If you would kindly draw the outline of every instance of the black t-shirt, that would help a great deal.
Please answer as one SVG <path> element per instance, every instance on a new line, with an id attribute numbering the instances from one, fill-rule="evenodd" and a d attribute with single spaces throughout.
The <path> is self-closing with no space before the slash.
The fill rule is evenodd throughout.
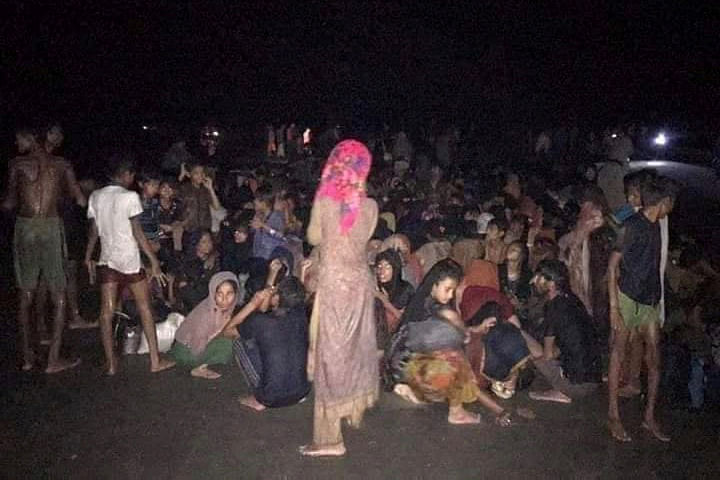
<path id="1" fill-rule="evenodd" d="M 561 350 L 559 359 L 564 372 L 571 383 L 598 382 L 600 375 L 600 365 L 595 331 L 590 317 L 581 301 L 573 293 L 560 294 L 547 302 L 544 308 L 545 337 L 555 337 L 555 344 Z"/>
<path id="2" fill-rule="evenodd" d="M 659 302 L 661 295 L 660 270 L 661 242 L 661 234 L 659 222 L 651 223 L 643 213 L 639 212 L 625 221 L 618 237 L 616 250 L 622 253 L 622 259 L 620 265 L 620 277 L 618 285 L 621 292 L 637 302 L 646 305 L 655 305 Z"/>
<path id="3" fill-rule="evenodd" d="M 309 392 L 310 388 L 306 373 L 308 345 L 308 323 L 304 308 L 300 307 L 281 314 L 277 312 L 254 314 L 243 323 L 239 329 L 241 336 L 246 339 L 254 339 L 258 348 L 261 360 L 262 370 L 260 375 L 261 383 L 255 391 L 255 396 L 259 402 L 267 406 L 277 407 L 295 403 Z"/>

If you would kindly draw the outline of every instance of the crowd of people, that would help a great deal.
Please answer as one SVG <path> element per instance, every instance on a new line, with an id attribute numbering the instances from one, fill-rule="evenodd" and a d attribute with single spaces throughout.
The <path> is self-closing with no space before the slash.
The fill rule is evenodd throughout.
<path id="1" fill-rule="evenodd" d="M 215 157 L 218 131 L 203 132 L 205 155 L 193 156 L 177 141 L 164 158 L 139 164 L 124 150 L 103 159 L 106 183 L 76 178 L 72 164 L 58 155 L 64 141 L 60 126 L 17 129 L 18 157 L 11 161 L 4 210 L 16 213 L 13 242 L 23 371 L 36 368 L 40 343 L 50 344 L 45 370 L 50 375 L 76 366 L 80 359 L 65 359 L 59 354 L 68 313 L 70 329 L 99 327 L 108 376 L 119 370 L 117 321 L 140 324 L 148 345 L 151 372 L 159 372 L 175 366 L 212 381 L 221 375 L 211 367 L 235 361 L 250 390 L 240 403 L 255 411 L 297 404 L 314 391 L 313 441 L 300 449 L 305 456 L 344 455 L 342 421 L 359 428 L 365 410 L 377 403 L 382 387 L 412 403 L 447 402 L 449 424 L 479 424 L 481 416 L 466 408 L 477 401 L 500 427 L 513 427 L 518 417 L 533 418 L 531 408 L 510 409 L 506 400 L 528 388 L 530 400 L 563 403 L 581 402 L 608 381 L 608 430 L 617 441 L 631 441 L 619 415 L 618 398 L 647 394 L 642 426 L 657 440 L 669 441 L 655 414 L 659 393 L 700 410 L 705 395 L 717 395 L 720 361 L 720 327 L 712 308 L 719 276 L 700 243 L 674 233 L 668 221 L 680 186 L 651 170 L 630 171 L 626 160 L 633 148 L 629 134 L 608 132 L 608 141 L 583 145 L 572 131 L 554 141 L 543 131 L 522 161 L 485 164 L 469 156 L 472 149 L 455 128 L 436 129 L 414 144 L 405 132 L 374 134 L 365 142 L 344 139 L 337 128 L 324 137 L 328 147 L 311 149 L 311 134 L 292 125 L 268 129 L 267 156 L 288 158 L 235 173 Z M 83 320 L 77 303 L 78 282 L 98 286 L 101 301 L 96 321 Z M 184 317 L 166 354 L 158 348 L 157 325 L 176 313 Z M 54 306 L 50 330 L 43 314 L 48 293 Z M 328 153 L 327 162 L 310 155 L 312 151 Z M 88 278 L 77 271 L 84 264 Z"/>

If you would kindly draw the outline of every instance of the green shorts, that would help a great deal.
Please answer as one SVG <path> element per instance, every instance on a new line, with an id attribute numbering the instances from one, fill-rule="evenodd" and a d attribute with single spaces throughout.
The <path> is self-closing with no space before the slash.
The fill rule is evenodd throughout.
<path id="1" fill-rule="evenodd" d="M 33 290 L 37 288 L 38 282 L 41 275 L 51 292 L 66 289 L 66 277 L 65 268 L 66 250 L 63 223 L 59 217 L 39 218 L 17 217 L 16 222 L 13 242 L 15 275 L 18 288 L 25 290 Z"/>
<path id="2" fill-rule="evenodd" d="M 659 305 L 652 306 L 637 302 L 621 292 L 619 292 L 619 309 L 625 325 L 627 329 L 659 322 L 660 318 L 659 313 Z"/>

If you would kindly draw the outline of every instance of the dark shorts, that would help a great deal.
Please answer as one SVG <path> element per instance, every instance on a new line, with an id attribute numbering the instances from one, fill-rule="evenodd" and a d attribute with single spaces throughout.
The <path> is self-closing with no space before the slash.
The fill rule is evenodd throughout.
<path id="1" fill-rule="evenodd" d="M 141 281 L 145 280 L 146 276 L 144 270 L 140 270 L 139 272 L 131 274 L 126 274 L 113 269 L 107 266 L 103 265 L 97 267 L 97 274 L 100 284 L 116 283 L 120 286 L 132 285 Z"/>
<path id="2" fill-rule="evenodd" d="M 63 224 L 61 219 L 57 217 L 45 218 L 37 218 L 17 217 L 13 242 L 15 274 L 18 288 L 22 290 L 34 290 L 37 286 L 41 275 L 51 292 L 66 289 L 66 276 L 65 271 L 66 249 Z"/>

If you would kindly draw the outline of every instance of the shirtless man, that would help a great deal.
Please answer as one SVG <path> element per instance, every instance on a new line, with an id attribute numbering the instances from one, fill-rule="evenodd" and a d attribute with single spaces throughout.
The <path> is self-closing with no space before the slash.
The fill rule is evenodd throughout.
<path id="1" fill-rule="evenodd" d="M 38 140 L 36 132 L 22 128 L 15 134 L 20 155 L 11 161 L 9 169 L 8 191 L 2 206 L 5 210 L 16 210 L 17 214 L 13 244 L 16 280 L 19 291 L 19 304 L 18 319 L 20 324 L 24 371 L 30 371 L 35 363 L 35 354 L 29 342 L 31 310 L 40 275 L 44 279 L 51 293 L 54 310 L 53 330 L 45 373 L 55 373 L 79 365 L 80 359 L 70 361 L 60 358 L 60 350 L 65 323 L 66 277 L 64 269 L 65 245 L 63 223 L 58 213 L 58 204 L 65 190 L 73 197 L 78 205 L 85 207 L 86 201 L 76 181 L 72 166 L 62 158 L 49 155 Z"/>
<path id="2" fill-rule="evenodd" d="M 78 258 L 79 242 L 76 246 L 73 241 L 77 241 L 77 218 L 81 211 L 84 216 L 82 209 L 74 210 L 72 205 L 61 202 L 67 247 L 65 262 L 65 271 L 67 280 L 66 293 L 68 319 L 67 324 L 69 329 L 82 329 L 99 327 L 97 322 L 88 322 L 82 318 L 79 312 L 78 297 L 78 264 L 82 257 Z M 42 278 L 35 292 L 35 310 L 37 318 L 37 327 L 41 338 L 40 345 L 50 345 L 50 339 L 47 330 L 45 319 L 48 290 Z M 56 155 L 62 146 L 64 139 L 64 134 L 61 126 L 57 123 L 52 123 L 47 129 L 44 142 L 44 149 L 48 154 Z M 82 192 L 89 192 L 93 191 L 83 188 L 83 181 L 78 181 Z"/>

